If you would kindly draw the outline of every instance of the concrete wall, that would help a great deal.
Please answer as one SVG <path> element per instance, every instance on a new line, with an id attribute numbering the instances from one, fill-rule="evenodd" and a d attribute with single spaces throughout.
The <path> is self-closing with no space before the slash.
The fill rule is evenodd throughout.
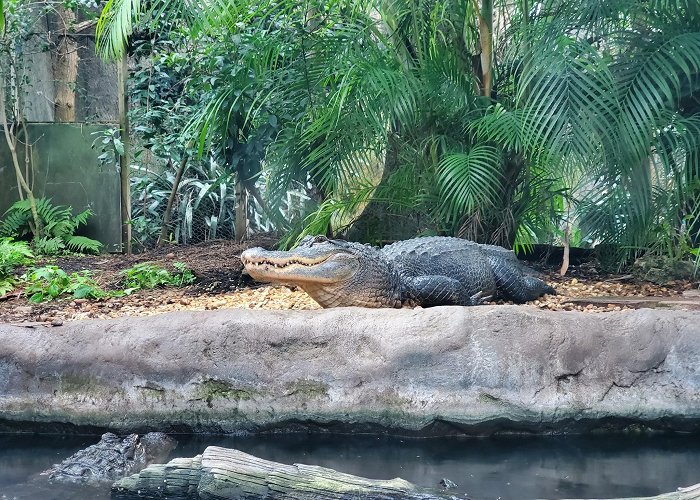
<path id="1" fill-rule="evenodd" d="M 118 118 L 117 90 L 118 86 L 116 64 L 102 60 L 95 55 L 94 26 L 72 35 L 78 43 L 78 73 L 76 85 L 76 120 L 85 123 L 62 124 L 54 123 L 55 84 L 53 70 L 53 54 L 51 50 L 59 24 L 55 14 L 36 8 L 33 21 L 33 34 L 24 45 L 24 77 L 26 84 L 24 95 L 24 114 L 28 123 L 35 175 L 34 187 L 36 196 L 51 198 L 55 204 L 71 205 L 76 213 L 89 207 L 96 213 L 83 233 L 104 243 L 107 251 L 121 251 L 120 194 L 119 174 L 115 167 L 100 167 L 98 159 L 101 150 L 90 148 L 96 137 L 93 133 L 116 125 Z M 0 219 L 7 208 L 18 199 L 17 184 L 13 165 L 4 138 L 0 136 Z M 19 161 L 24 165 L 24 150 Z M 84 21 L 86 16 L 81 16 L 77 21 Z"/>
<path id="2" fill-rule="evenodd" d="M 78 44 L 78 72 L 76 86 L 76 120 L 81 122 L 96 123 L 118 123 L 118 105 L 117 68 L 115 63 L 102 60 L 95 54 L 94 27 L 72 35 Z M 25 98 L 25 116 L 28 122 L 54 122 L 55 83 L 53 72 L 54 54 L 50 49 L 56 41 L 55 33 L 62 27 L 55 15 L 46 13 L 41 9 L 37 9 L 33 22 L 34 34 L 26 41 L 24 53 L 24 73 L 27 83 Z M 86 21 L 85 15 L 81 15 L 77 21 Z"/>
<path id="3" fill-rule="evenodd" d="M 35 172 L 34 189 L 36 197 L 49 197 L 56 204 L 71 205 L 76 213 L 90 207 L 95 213 L 84 230 L 84 235 L 100 240 L 108 251 L 121 251 L 120 202 L 120 185 L 119 172 L 115 166 L 101 167 L 98 160 L 101 150 L 90 148 L 96 137 L 92 134 L 113 125 L 44 123 L 27 125 L 33 145 L 32 155 Z M 18 188 L 11 158 L 4 139 L 0 143 L 0 217 L 18 198 Z M 20 163 L 24 164 L 24 152 L 20 150 Z"/>

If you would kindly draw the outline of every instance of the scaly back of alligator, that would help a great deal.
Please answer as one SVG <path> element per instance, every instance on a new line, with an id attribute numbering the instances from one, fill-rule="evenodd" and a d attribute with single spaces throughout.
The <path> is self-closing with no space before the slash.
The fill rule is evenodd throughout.
<path id="1" fill-rule="evenodd" d="M 443 299 L 439 292 L 441 288 L 450 290 L 450 299 L 445 299 L 447 303 L 455 303 L 463 305 L 471 305 L 473 296 L 480 293 L 484 296 L 494 295 L 496 291 L 496 284 L 486 252 L 479 244 L 458 238 L 444 237 L 423 237 L 398 242 L 384 247 L 381 251 L 384 255 L 395 267 L 403 279 L 408 282 L 418 279 L 417 286 L 434 290 L 431 295 Z"/>
<path id="2" fill-rule="evenodd" d="M 413 278 L 424 276 L 444 276 L 459 283 L 460 296 L 459 303 L 469 304 L 469 297 L 480 292 L 484 296 L 490 295 L 520 302 L 532 300 L 546 293 L 555 293 L 553 289 L 540 280 L 530 275 L 536 273 L 519 262 L 513 252 L 502 247 L 481 244 L 457 238 L 447 237 L 425 237 L 398 242 L 383 248 L 382 252 L 397 268 L 402 276 Z"/>

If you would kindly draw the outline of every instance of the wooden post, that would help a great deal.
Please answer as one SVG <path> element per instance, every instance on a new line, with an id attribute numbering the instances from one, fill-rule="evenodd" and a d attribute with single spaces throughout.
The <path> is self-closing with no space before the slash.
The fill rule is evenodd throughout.
<path id="1" fill-rule="evenodd" d="M 54 76 L 55 98 L 54 110 L 55 122 L 76 122 L 76 95 L 75 90 L 78 72 L 78 45 L 72 34 L 76 19 L 75 12 L 59 3 L 55 8 L 59 18 L 60 32 L 56 51 L 54 55 L 54 66 L 53 70 Z"/>
<path id="2" fill-rule="evenodd" d="M 127 255 L 131 255 L 132 251 L 131 240 L 131 207 L 129 165 L 130 163 L 130 135 L 127 115 L 128 107 L 127 87 L 128 71 L 128 57 L 125 51 L 120 62 L 117 66 L 118 94 L 118 105 L 119 123 L 124 150 L 124 154 L 120 156 L 121 206 L 122 238 L 122 248 L 126 250 Z"/>

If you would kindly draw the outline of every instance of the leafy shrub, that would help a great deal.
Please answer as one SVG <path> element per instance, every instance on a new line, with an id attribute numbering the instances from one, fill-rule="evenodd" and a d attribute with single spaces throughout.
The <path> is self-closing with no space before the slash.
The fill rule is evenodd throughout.
<path id="1" fill-rule="evenodd" d="M 74 216 L 71 207 L 57 205 L 53 205 L 50 199 L 41 198 L 36 200 L 38 214 L 43 224 L 43 235 L 32 242 L 37 253 L 47 255 L 53 255 L 61 253 L 67 250 L 83 253 L 98 253 L 103 246 L 99 241 L 82 236 L 74 235 L 80 225 L 85 225 L 93 212 L 88 209 Z M 0 226 L 0 236 L 24 237 L 33 234 L 31 227 L 33 222 L 29 200 L 20 200 L 13 204 L 5 213 L 5 217 Z"/>
<path id="2" fill-rule="evenodd" d="M 184 263 L 179 262 L 175 262 L 173 266 L 177 272 L 173 273 L 151 262 L 145 262 L 136 265 L 122 272 L 124 276 L 125 293 L 127 294 L 140 289 L 150 289 L 161 286 L 175 286 L 180 287 L 194 282 L 195 278 L 191 270 L 188 269 Z"/>
<path id="3" fill-rule="evenodd" d="M 13 271 L 15 267 L 32 263 L 34 259 L 34 255 L 26 242 L 20 241 L 15 241 L 11 238 L 0 238 L 0 276 L 7 276 Z"/>
<path id="4" fill-rule="evenodd" d="M 97 298 L 106 296 L 106 294 L 90 276 L 89 271 L 68 274 L 63 270 L 52 264 L 36 269 L 23 277 L 27 283 L 25 290 L 30 302 L 38 303 L 55 299 L 63 295 L 71 294 L 75 298 Z"/>
<path id="5" fill-rule="evenodd" d="M 0 298 L 14 288 L 15 280 L 12 273 L 17 266 L 29 264 L 33 262 L 34 256 L 27 243 L 20 241 L 15 241 L 11 238 L 0 238 Z"/>
<path id="6" fill-rule="evenodd" d="M 14 287 L 14 281 L 12 277 L 7 277 L 3 278 L 0 278 L 0 297 L 2 297 L 11 291 Z"/>
<path id="7" fill-rule="evenodd" d="M 211 162 L 208 165 L 192 160 L 180 182 L 173 210 L 169 233 L 173 241 L 183 244 L 193 243 L 218 238 L 232 238 L 234 234 L 235 204 L 234 192 L 231 186 L 231 174 L 223 167 Z M 173 169 L 162 172 L 135 172 L 132 176 L 132 213 L 134 237 L 143 247 L 153 246 L 159 235 L 164 211 L 175 180 L 175 173 Z"/>

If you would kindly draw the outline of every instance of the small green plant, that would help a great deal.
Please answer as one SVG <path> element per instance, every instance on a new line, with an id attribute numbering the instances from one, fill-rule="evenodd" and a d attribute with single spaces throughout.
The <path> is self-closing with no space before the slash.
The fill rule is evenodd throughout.
<path id="1" fill-rule="evenodd" d="M 173 266 L 177 272 L 171 273 L 166 269 L 152 262 L 145 262 L 136 265 L 122 272 L 124 276 L 124 284 L 125 288 L 124 292 L 128 294 L 140 289 L 151 289 L 160 286 L 175 286 L 180 287 L 194 282 L 195 278 L 191 270 L 182 262 L 175 262 Z"/>
<path id="2" fill-rule="evenodd" d="M 99 298 L 107 295 L 91 277 L 89 271 L 85 271 L 68 274 L 63 270 L 53 265 L 48 265 L 37 269 L 23 276 L 27 284 L 24 291 L 29 297 L 30 302 L 38 303 L 55 299 L 63 295 L 71 295 L 75 298 Z"/>
<path id="3" fill-rule="evenodd" d="M 177 272 L 172 275 L 173 279 L 172 284 L 175 286 L 181 287 L 192 283 L 195 281 L 195 277 L 191 270 L 184 263 L 180 262 L 174 262 L 173 265 Z"/>
<path id="4" fill-rule="evenodd" d="M 97 158 L 101 167 L 108 167 L 117 168 L 118 164 L 118 157 L 124 155 L 125 151 L 120 132 L 118 128 L 110 128 L 91 133 L 96 137 L 91 146 L 92 150 L 98 147 L 101 153 Z"/>
<path id="5" fill-rule="evenodd" d="M 0 279 L 0 297 L 2 297 L 14 289 L 15 281 L 12 277 L 8 276 Z"/>
<path id="6" fill-rule="evenodd" d="M 71 207 L 57 205 L 53 205 L 50 199 L 36 199 L 37 211 L 43 227 L 38 233 L 34 227 L 29 200 L 21 200 L 14 203 L 5 213 L 5 217 L 0 226 L 0 236 L 19 237 L 24 237 L 28 235 L 42 234 L 31 242 L 37 254 L 50 255 L 61 254 L 67 250 L 82 253 L 98 253 L 103 246 L 99 241 L 74 234 L 81 225 L 85 225 L 93 212 L 88 209 L 74 216 Z"/>
<path id="7" fill-rule="evenodd" d="M 0 298 L 13 289 L 16 281 L 12 274 L 17 266 L 31 264 L 34 259 L 34 255 L 26 242 L 19 241 L 15 241 L 11 238 L 0 238 Z"/>

